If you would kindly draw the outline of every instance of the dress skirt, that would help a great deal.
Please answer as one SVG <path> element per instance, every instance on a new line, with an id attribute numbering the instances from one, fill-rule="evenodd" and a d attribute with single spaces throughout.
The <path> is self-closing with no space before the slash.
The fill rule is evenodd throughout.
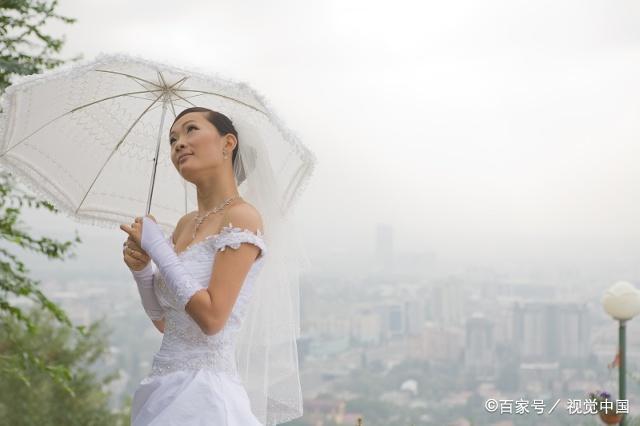
<path id="1" fill-rule="evenodd" d="M 198 370 L 179 370 L 164 375 L 148 377 L 141 382 L 133 397 L 131 415 L 131 426 L 263 426 L 251 412 L 249 399 L 245 389 L 240 381 L 229 374 L 208 369 Z"/>

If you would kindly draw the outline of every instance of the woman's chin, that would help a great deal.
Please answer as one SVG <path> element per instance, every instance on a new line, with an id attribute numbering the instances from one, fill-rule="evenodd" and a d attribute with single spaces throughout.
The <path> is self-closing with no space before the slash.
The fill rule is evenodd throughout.
<path id="1" fill-rule="evenodd" d="M 181 176 L 186 180 L 191 182 L 192 180 L 193 170 L 191 170 L 188 166 L 186 167 L 182 165 L 178 165 L 178 171 Z"/>

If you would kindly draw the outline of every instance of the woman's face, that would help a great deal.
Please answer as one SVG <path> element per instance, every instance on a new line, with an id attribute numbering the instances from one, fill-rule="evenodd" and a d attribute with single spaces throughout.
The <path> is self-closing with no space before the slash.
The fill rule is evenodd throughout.
<path id="1" fill-rule="evenodd" d="M 198 171 L 215 167 L 223 163 L 223 148 L 227 150 L 229 159 L 231 151 L 225 144 L 228 140 L 220 135 L 215 126 L 205 118 L 205 113 L 199 112 L 192 112 L 186 114 L 174 123 L 170 131 L 171 160 L 178 171 L 185 179 L 192 181 Z"/>

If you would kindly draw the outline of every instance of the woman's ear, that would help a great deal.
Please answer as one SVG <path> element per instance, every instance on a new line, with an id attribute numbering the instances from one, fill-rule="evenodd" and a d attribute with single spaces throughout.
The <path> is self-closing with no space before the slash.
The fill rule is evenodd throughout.
<path id="1" fill-rule="evenodd" d="M 233 152 L 238 143 L 237 139 L 236 138 L 233 134 L 229 133 L 225 136 L 225 142 L 224 144 L 229 153 Z"/>

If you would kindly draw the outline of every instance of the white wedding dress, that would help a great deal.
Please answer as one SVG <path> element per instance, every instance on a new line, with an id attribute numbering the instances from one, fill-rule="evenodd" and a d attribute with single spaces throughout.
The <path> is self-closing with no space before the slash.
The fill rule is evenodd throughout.
<path id="1" fill-rule="evenodd" d="M 251 410 L 249 398 L 238 374 L 235 359 L 235 342 L 250 300 L 255 279 L 262 266 L 266 248 L 263 237 L 248 230 L 226 226 L 217 234 L 189 246 L 178 256 L 192 276 L 204 288 L 208 287 L 216 252 L 229 247 L 236 249 L 243 243 L 252 243 L 261 249 L 260 255 L 253 264 L 243 284 L 237 300 L 223 329 L 214 335 L 206 336 L 184 309 L 179 308 L 164 283 L 162 276 L 156 271 L 154 277 L 154 290 L 160 304 L 163 308 L 165 326 L 161 347 L 154 357 L 150 375 L 142 380 L 133 397 L 131 416 L 131 426 L 253 426 L 261 425 Z"/>

